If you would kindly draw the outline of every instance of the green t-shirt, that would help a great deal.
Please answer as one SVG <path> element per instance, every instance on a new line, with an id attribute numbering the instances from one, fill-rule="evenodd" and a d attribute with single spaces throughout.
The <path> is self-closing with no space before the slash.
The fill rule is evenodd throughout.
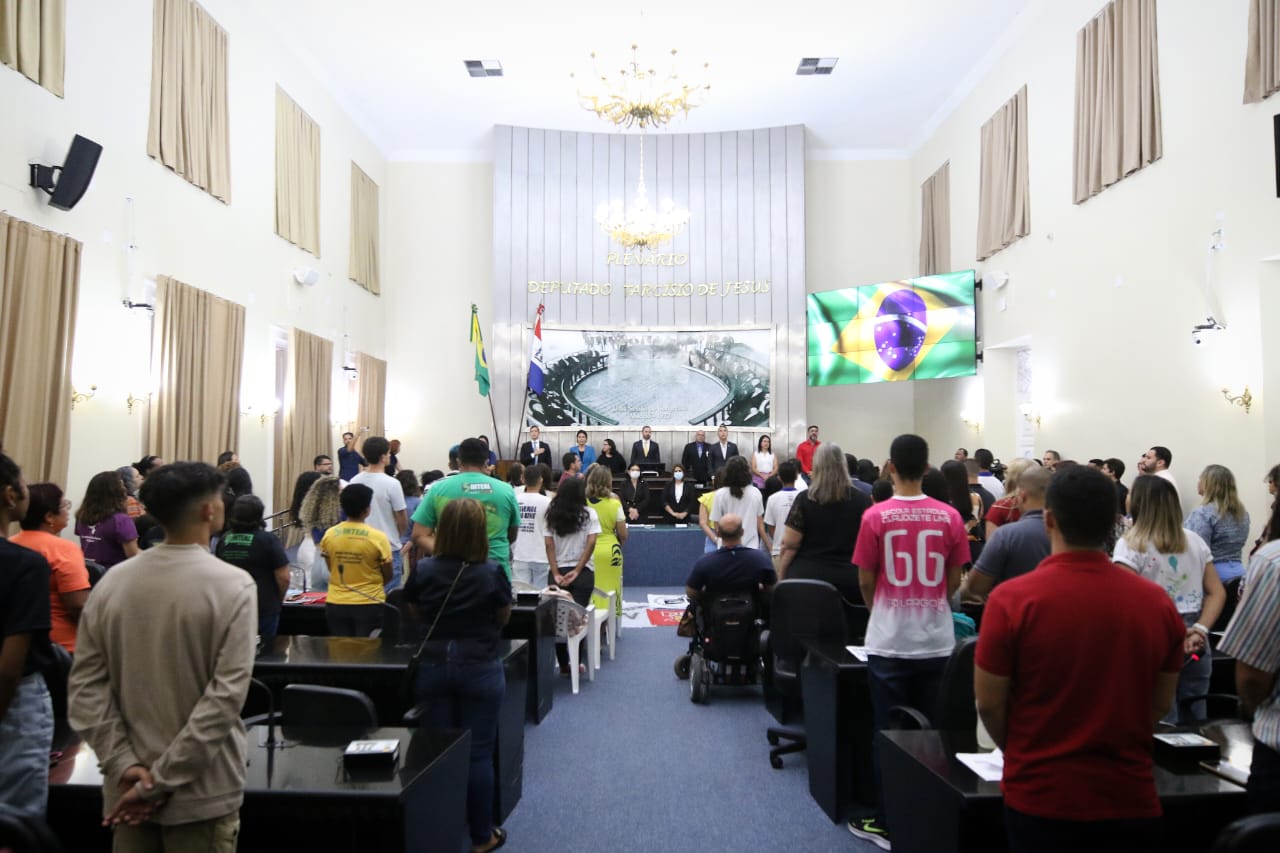
<path id="1" fill-rule="evenodd" d="M 502 566 L 510 577 L 510 554 L 509 531 L 519 526 L 520 517 L 518 504 L 513 487 L 482 473 L 474 472 L 463 472 L 436 482 L 430 489 L 413 514 L 413 523 L 434 528 L 446 502 L 459 498 L 471 498 L 477 500 L 485 507 L 489 545 L 489 560 Z"/>

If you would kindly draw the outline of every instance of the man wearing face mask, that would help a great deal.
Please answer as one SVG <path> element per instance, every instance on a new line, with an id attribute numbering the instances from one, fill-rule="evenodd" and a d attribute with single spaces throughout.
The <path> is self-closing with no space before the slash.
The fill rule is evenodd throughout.
<path id="1" fill-rule="evenodd" d="M 641 470 L 639 464 L 633 463 L 629 467 L 627 480 L 623 485 L 621 495 L 628 522 L 640 522 L 645 514 L 650 495 L 648 487 L 640 478 Z"/>
<path id="2" fill-rule="evenodd" d="M 672 482 L 665 487 L 662 498 L 664 512 L 668 521 L 679 524 L 688 523 L 690 514 L 696 515 L 697 507 L 697 497 L 692 486 L 684 483 L 685 471 L 683 465 L 678 464 L 673 467 Z"/>

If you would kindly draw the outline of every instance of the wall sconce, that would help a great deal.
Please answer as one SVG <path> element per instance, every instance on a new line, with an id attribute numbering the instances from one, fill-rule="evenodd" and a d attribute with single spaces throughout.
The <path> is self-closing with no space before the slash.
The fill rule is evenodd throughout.
<path id="1" fill-rule="evenodd" d="M 255 406 L 251 404 L 246 405 L 239 413 L 243 416 L 249 416 L 258 415 L 261 426 L 265 426 L 268 421 L 277 415 L 281 407 L 281 402 L 278 400 L 274 400 L 270 403 L 262 406 Z"/>
<path id="2" fill-rule="evenodd" d="M 151 396 L 151 392 L 141 397 L 135 395 L 130 391 L 126 403 L 129 415 L 132 415 L 136 406 L 145 403 L 149 403 Z"/>
<path id="3" fill-rule="evenodd" d="M 1246 384 L 1241 394 L 1232 396 L 1228 387 L 1223 387 L 1221 391 L 1224 397 L 1229 404 L 1244 408 L 1247 415 L 1250 411 L 1253 400 L 1250 390 Z"/>
<path id="4" fill-rule="evenodd" d="M 976 433 L 980 433 L 982 428 L 982 423 L 978 414 L 966 410 L 960 412 L 960 417 L 962 421 L 968 428 L 973 429 Z"/>
<path id="5" fill-rule="evenodd" d="M 1037 429 L 1041 427 L 1041 415 L 1038 409 L 1031 403 L 1023 403 L 1019 405 L 1019 412 L 1028 423 L 1034 424 Z"/>
<path id="6" fill-rule="evenodd" d="M 89 393 L 77 392 L 73 386 L 71 398 L 71 408 L 74 410 L 77 404 L 91 399 L 95 396 L 97 388 L 96 384 L 91 384 Z"/>

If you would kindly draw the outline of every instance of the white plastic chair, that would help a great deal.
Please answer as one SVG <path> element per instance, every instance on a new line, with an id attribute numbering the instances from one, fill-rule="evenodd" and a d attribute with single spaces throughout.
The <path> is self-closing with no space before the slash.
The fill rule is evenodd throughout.
<path id="1" fill-rule="evenodd" d="M 590 636 L 595 625 L 594 604 L 585 608 L 566 597 L 556 596 L 556 635 L 558 644 L 562 642 L 567 644 L 572 691 L 575 695 L 579 692 L 580 678 L 579 668 L 582 656 L 582 643 L 588 642 L 588 660 L 590 656 Z M 587 667 L 588 681 L 594 681 L 594 667 Z"/>
<path id="2" fill-rule="evenodd" d="M 616 616 L 616 593 L 596 588 L 592 591 L 594 596 L 606 599 L 606 605 L 602 608 L 596 607 L 593 614 L 591 635 L 589 639 L 590 658 L 595 669 L 599 669 L 601 665 L 601 654 L 600 627 L 604 625 L 606 636 L 605 640 L 608 646 L 610 660 L 614 660 L 616 656 L 616 635 L 618 623 Z"/>

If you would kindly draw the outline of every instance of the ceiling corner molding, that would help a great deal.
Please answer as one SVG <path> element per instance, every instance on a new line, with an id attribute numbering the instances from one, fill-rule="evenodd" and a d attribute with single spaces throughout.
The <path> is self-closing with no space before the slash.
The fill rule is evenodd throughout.
<path id="1" fill-rule="evenodd" d="M 979 61 L 960 82 L 945 101 L 921 127 L 909 144 L 909 150 L 914 154 L 924 147 L 941 126 L 960 106 L 1020 37 L 1028 31 L 1031 25 L 1048 7 L 1048 0 L 1032 0 L 994 41 Z M 1016 87 L 1009 94 L 1016 92 Z"/>

